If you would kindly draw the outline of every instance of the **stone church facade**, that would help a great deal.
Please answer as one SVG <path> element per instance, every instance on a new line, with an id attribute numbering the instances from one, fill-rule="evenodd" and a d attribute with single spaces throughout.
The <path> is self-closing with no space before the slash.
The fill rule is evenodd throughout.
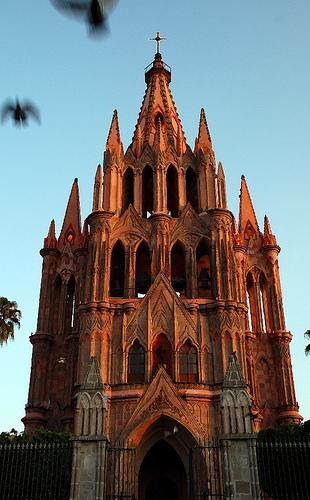
<path id="1" fill-rule="evenodd" d="M 216 160 L 205 114 L 201 109 L 197 138 L 193 150 L 187 143 L 170 89 L 171 70 L 163 61 L 160 53 L 156 53 L 154 61 L 145 71 L 146 89 L 131 144 L 125 152 L 121 140 L 117 111 L 114 112 L 104 155 L 103 169 L 99 164 L 95 178 L 92 212 L 81 226 L 78 181 L 74 181 L 61 231 L 57 238 L 53 220 L 41 251 L 43 266 L 37 330 L 30 338 L 33 350 L 29 395 L 24 422 L 26 430 L 31 432 L 37 427 L 74 432 L 80 452 L 84 448 L 95 468 L 96 498 L 103 498 L 109 481 L 115 498 L 116 464 L 123 479 L 122 492 L 130 482 L 131 494 L 140 500 L 164 497 L 164 492 L 151 496 L 160 474 L 167 492 L 171 487 L 170 498 L 188 499 L 188 455 L 192 450 L 221 435 L 248 433 L 278 423 L 301 422 L 295 395 L 289 345 L 292 337 L 285 325 L 278 261 L 279 247 L 266 216 L 262 231 L 257 221 L 245 178 L 241 180 L 239 220 L 227 208 L 224 169 Z M 238 396 L 230 386 L 229 378 L 238 380 Z M 89 498 L 76 495 L 71 498 Z"/>

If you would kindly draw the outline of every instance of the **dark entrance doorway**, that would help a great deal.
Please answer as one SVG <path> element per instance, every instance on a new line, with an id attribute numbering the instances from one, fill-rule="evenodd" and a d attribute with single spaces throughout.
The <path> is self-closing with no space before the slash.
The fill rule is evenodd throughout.
<path id="1" fill-rule="evenodd" d="M 165 440 L 159 440 L 149 451 L 144 458 L 140 468 L 139 477 L 139 500 L 187 500 L 187 488 L 186 473 L 182 462 L 177 452 Z"/>

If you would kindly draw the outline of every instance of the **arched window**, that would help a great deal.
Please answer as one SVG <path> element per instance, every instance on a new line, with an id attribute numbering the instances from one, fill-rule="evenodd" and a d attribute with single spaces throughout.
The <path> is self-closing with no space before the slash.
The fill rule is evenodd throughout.
<path id="1" fill-rule="evenodd" d="M 178 179 L 178 175 L 176 170 L 174 166 L 170 165 L 167 171 L 166 179 L 167 199 L 167 209 L 170 213 L 172 217 L 178 217 L 179 207 L 179 200 Z"/>
<path id="2" fill-rule="evenodd" d="M 188 168 L 186 172 L 186 195 L 187 203 L 190 203 L 194 210 L 198 211 L 198 194 L 197 177 L 192 167 L 188 167 Z"/>
<path id="3" fill-rule="evenodd" d="M 186 296 L 186 275 L 185 256 L 184 252 L 183 247 L 180 242 L 176 242 L 172 248 L 171 253 L 171 282 L 174 289 L 181 297 Z"/>
<path id="4" fill-rule="evenodd" d="M 72 274 L 67 284 L 66 296 L 65 317 L 65 330 L 66 332 L 70 332 L 74 325 L 75 299 L 75 280 L 73 275 Z"/>
<path id="5" fill-rule="evenodd" d="M 154 211 L 153 178 L 153 172 L 151 166 L 147 165 L 143 168 L 142 179 L 142 216 L 147 219 L 148 213 L 150 214 Z"/>
<path id="6" fill-rule="evenodd" d="M 128 355 L 128 374 L 127 379 L 128 383 L 135 382 L 145 382 L 145 351 L 143 347 L 138 340 L 135 340 L 132 346 L 130 347 Z"/>
<path id="7" fill-rule="evenodd" d="M 151 259 L 149 249 L 147 244 L 143 240 L 140 244 L 136 253 L 136 271 L 135 290 L 136 296 L 143 295 L 147 292 L 150 286 L 151 282 Z"/>
<path id="8" fill-rule="evenodd" d="M 202 239 L 199 243 L 196 250 L 196 259 L 197 279 L 197 283 L 198 297 L 204 297 L 208 298 L 212 297 L 211 278 L 211 270 L 209 252 L 209 248 L 207 243 L 205 239 Z"/>
<path id="9" fill-rule="evenodd" d="M 189 382 L 196 382 L 198 379 L 198 369 L 197 356 L 197 352 L 195 348 L 188 339 L 181 348 L 180 351 L 180 381 Z"/>
<path id="10" fill-rule="evenodd" d="M 172 377 L 172 349 L 171 344 L 165 334 L 160 333 L 156 338 L 153 344 L 152 351 L 152 368 L 153 374 L 159 366 L 163 366 L 166 370 L 168 374 Z"/>
<path id="11" fill-rule="evenodd" d="M 122 186 L 122 212 L 123 212 L 127 209 L 130 204 L 134 205 L 134 177 L 132 169 L 128 167 L 125 172 L 123 177 Z"/>
<path id="12" fill-rule="evenodd" d="M 125 255 L 124 248 L 121 242 L 117 241 L 113 248 L 111 259 L 110 276 L 110 297 L 124 297 L 124 283 L 125 275 L 124 271 L 125 265 Z"/>

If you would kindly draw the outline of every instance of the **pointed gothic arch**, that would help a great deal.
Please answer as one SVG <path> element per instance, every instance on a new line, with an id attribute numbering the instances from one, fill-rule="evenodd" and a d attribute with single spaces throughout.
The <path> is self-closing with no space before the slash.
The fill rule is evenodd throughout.
<path id="1" fill-rule="evenodd" d="M 136 296 L 143 295 L 147 293 L 151 284 L 151 257 L 149 248 L 145 240 L 142 240 L 137 249 L 136 254 L 135 288 L 135 292 Z"/>
<path id="2" fill-rule="evenodd" d="M 248 321 L 250 330 L 256 333 L 270 331 L 270 318 L 268 305 L 270 301 L 268 295 L 267 279 L 263 271 L 259 268 L 253 267 L 248 272 L 246 276 L 246 285 L 248 308 Z"/>
<path id="3" fill-rule="evenodd" d="M 198 360 L 197 351 L 188 338 L 184 343 L 180 349 L 179 354 L 179 375 L 180 381 L 185 382 L 198 382 Z"/>
<path id="4" fill-rule="evenodd" d="M 142 217 L 146 218 L 148 217 L 148 213 L 152 213 L 154 209 L 154 190 L 153 171 L 151 165 L 146 165 L 143 170 L 142 175 Z"/>
<path id="5" fill-rule="evenodd" d="M 179 211 L 179 197 L 178 178 L 178 174 L 176 168 L 171 164 L 167 170 L 166 179 L 167 204 L 167 209 L 173 218 L 178 217 Z"/>
<path id="6" fill-rule="evenodd" d="M 198 212 L 198 185 L 197 176 L 194 170 L 191 166 L 189 166 L 186 171 L 186 197 L 187 203 L 190 203 L 193 209 L 197 212 Z"/>
<path id="7" fill-rule="evenodd" d="M 181 500 L 187 498 L 187 477 L 185 468 L 180 457 L 171 444 L 164 439 L 161 439 L 150 448 L 144 458 L 140 467 L 138 480 L 139 486 L 139 498 L 144 499 L 160 499 Z"/>
<path id="8" fill-rule="evenodd" d="M 187 289 L 186 274 L 186 263 L 184 247 L 180 241 L 177 241 L 171 249 L 171 254 L 170 258 L 171 262 L 171 282 L 172 286 L 177 293 L 182 297 L 186 296 Z"/>
<path id="9" fill-rule="evenodd" d="M 198 297 L 212 298 L 211 270 L 210 255 L 210 249 L 209 242 L 203 237 L 199 242 L 196 248 L 196 261 L 197 283 L 197 293 Z"/>
<path id="10" fill-rule="evenodd" d="M 125 252 L 124 247 L 121 241 L 118 239 L 113 248 L 111 256 L 110 275 L 110 297 L 124 297 L 125 279 Z"/>
<path id="11" fill-rule="evenodd" d="M 127 383 L 145 383 L 145 350 L 137 338 L 133 343 L 128 352 L 128 364 Z"/>
<path id="12" fill-rule="evenodd" d="M 172 379 L 172 347 L 170 342 L 167 337 L 164 333 L 159 333 L 156 337 L 153 343 L 152 348 L 152 373 L 154 374 L 158 367 L 163 366 Z"/>
<path id="13" fill-rule="evenodd" d="M 128 208 L 130 204 L 134 205 L 134 176 L 133 171 L 131 167 L 127 167 L 127 168 L 123 176 L 122 183 L 122 212 L 123 212 Z"/>
<path id="14" fill-rule="evenodd" d="M 79 395 L 77 403 L 77 407 L 76 430 L 76 436 L 85 436 L 89 435 L 90 431 L 90 420 L 91 398 L 87 392 L 83 392 L 83 393 Z"/>

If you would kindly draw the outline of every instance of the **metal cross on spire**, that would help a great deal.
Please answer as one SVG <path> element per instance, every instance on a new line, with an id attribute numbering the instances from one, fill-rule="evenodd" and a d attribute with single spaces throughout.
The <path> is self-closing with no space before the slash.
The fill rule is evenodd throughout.
<path id="1" fill-rule="evenodd" d="M 155 41 L 156 41 L 156 45 L 157 53 L 160 53 L 160 43 L 162 40 L 166 40 L 168 39 L 160 36 L 160 32 L 157 32 L 155 38 L 150 38 L 150 40 Z"/>

